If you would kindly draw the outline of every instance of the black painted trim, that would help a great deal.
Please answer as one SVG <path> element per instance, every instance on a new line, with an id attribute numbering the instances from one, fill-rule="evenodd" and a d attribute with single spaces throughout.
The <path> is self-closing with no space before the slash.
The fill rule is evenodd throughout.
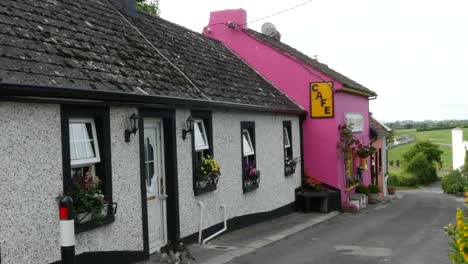
<path id="1" fill-rule="evenodd" d="M 282 125 L 283 135 L 283 145 L 284 163 L 283 161 L 284 169 L 284 175 L 287 176 L 293 175 L 295 172 L 295 170 L 292 170 L 288 172 L 286 168 L 286 162 L 285 164 L 286 158 L 286 152 L 287 152 L 284 147 L 284 129 L 286 129 L 289 135 L 290 145 L 291 159 L 294 159 L 293 154 L 294 154 L 293 150 L 293 145 L 292 130 L 291 121 L 287 120 L 289 121 L 284 121 L 282 122 L 283 126 Z"/>
<path id="2" fill-rule="evenodd" d="M 263 222 L 272 220 L 277 218 L 291 213 L 295 211 L 295 203 L 293 202 L 283 206 L 271 211 L 251 214 L 236 217 L 232 218 L 227 221 L 227 233 L 249 226 Z M 224 222 L 219 223 L 214 225 L 203 230 L 202 233 L 203 237 L 207 237 L 215 233 L 224 227 Z M 198 240 L 198 232 L 187 236 L 181 239 L 181 243 L 182 242 L 186 244 L 196 243 Z"/>
<path id="3" fill-rule="evenodd" d="M 139 110 L 139 116 L 142 117 L 139 121 L 139 127 L 143 129 L 139 129 L 140 147 L 140 182 L 141 188 L 143 241 L 145 258 L 149 258 L 148 218 L 146 192 L 146 182 L 144 168 L 145 152 L 144 154 L 144 118 L 162 118 L 163 122 L 165 164 L 166 190 L 168 197 L 166 207 L 167 232 L 168 240 L 175 241 L 179 240 L 180 236 L 180 221 L 179 210 L 178 189 L 177 154 L 176 123 L 175 110 L 171 109 L 155 109 L 143 108 Z"/>
<path id="4" fill-rule="evenodd" d="M 210 101 L 198 99 L 180 98 L 176 97 L 149 95 L 143 95 L 120 92 L 86 90 L 73 88 L 45 86 L 28 84 L 4 83 L 0 83 L 0 96 L 4 96 L 12 98 L 17 96 L 17 99 L 25 98 L 28 96 L 37 100 L 52 101 L 62 100 L 63 98 L 72 99 L 78 99 L 91 100 L 122 103 L 123 102 L 137 104 L 158 104 L 167 108 L 171 108 L 175 107 L 180 108 L 197 107 L 197 108 L 210 110 L 217 109 L 226 109 L 226 108 L 239 110 L 263 112 L 283 113 L 290 114 L 303 114 L 306 112 L 301 109 L 283 108 L 263 106 L 234 103 L 215 101 Z"/>
<path id="5" fill-rule="evenodd" d="M 217 184 L 211 184 L 201 188 L 197 188 L 194 184 L 194 195 L 196 196 L 207 193 L 217 190 Z"/>
<path id="6" fill-rule="evenodd" d="M 77 234 L 90 230 L 106 225 L 113 223 L 115 220 L 115 216 L 112 214 L 108 214 L 101 222 L 97 222 L 93 221 L 77 224 L 75 224 L 75 234 Z"/>
<path id="7" fill-rule="evenodd" d="M 100 252 L 90 252 L 82 253 L 76 256 L 76 264 L 100 264 L 104 263 L 121 264 L 128 264 L 138 262 L 146 259 L 144 251 L 104 251 Z M 49 264 L 61 264 L 61 261 L 56 261 Z"/>
<path id="8" fill-rule="evenodd" d="M 242 185 L 243 193 L 246 193 L 254 190 L 258 188 L 260 184 L 255 184 L 249 187 L 245 187 L 244 184 L 244 180 L 246 176 L 246 170 L 245 166 L 243 152 L 244 154 L 243 143 L 243 130 L 247 129 L 248 131 L 249 129 L 250 139 L 251 139 L 255 154 L 251 155 L 255 161 L 255 165 L 257 166 L 256 162 L 257 150 L 256 145 L 256 141 L 255 122 L 253 121 L 241 121 L 240 124 L 240 136 L 241 154 L 240 152 L 241 163 L 242 173 L 241 171 L 242 179 Z M 258 171 L 258 167 L 256 167 L 257 169 Z"/>
<path id="9" fill-rule="evenodd" d="M 101 162 L 104 167 L 105 191 L 105 199 L 111 204 L 113 203 L 112 182 L 112 168 L 111 145 L 110 116 L 109 107 L 91 106 L 84 108 L 82 106 L 72 105 L 61 105 L 61 127 L 62 141 L 63 193 L 70 193 L 72 184 L 71 179 L 71 173 L 69 139 L 69 118 L 72 117 L 99 118 L 102 126 L 101 128 L 102 134 L 98 142 L 100 150 Z M 102 223 L 90 222 L 79 224 L 75 224 L 75 233 L 80 233 L 86 231 L 105 225 L 113 223 L 115 218 L 108 209 L 108 214 Z"/>
<path id="10" fill-rule="evenodd" d="M 213 124 L 212 113 L 208 111 L 192 110 L 191 115 L 192 119 L 202 119 L 204 123 L 208 139 L 209 147 L 208 151 L 210 155 L 214 157 L 213 134 Z M 215 184 L 207 186 L 204 188 L 197 188 L 196 183 L 196 155 L 194 137 L 194 133 L 192 130 L 191 137 L 192 145 L 191 143 L 192 157 L 192 178 L 194 194 L 196 196 L 213 191 L 217 190 L 217 185 Z"/>
<path id="11" fill-rule="evenodd" d="M 259 183 L 253 183 L 252 185 L 248 186 L 243 186 L 243 192 L 245 193 L 250 192 L 259 188 Z"/>
<path id="12" fill-rule="evenodd" d="M 306 115 L 302 115 L 300 118 L 299 122 L 300 144 L 300 159 L 301 159 L 300 163 L 301 169 L 301 186 L 304 182 L 304 177 L 305 173 L 304 166 L 304 148 L 303 129 L 303 125 L 307 118 Z"/>

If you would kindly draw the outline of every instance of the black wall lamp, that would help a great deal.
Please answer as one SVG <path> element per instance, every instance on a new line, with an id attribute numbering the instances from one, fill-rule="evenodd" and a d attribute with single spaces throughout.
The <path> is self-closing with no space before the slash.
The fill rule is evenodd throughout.
<path id="1" fill-rule="evenodd" d="M 182 129 L 182 139 L 186 140 L 186 135 L 187 133 L 191 133 L 193 131 L 194 123 L 194 119 L 193 121 L 192 117 L 189 117 L 186 121 L 185 127 L 186 128 Z"/>
<path id="2" fill-rule="evenodd" d="M 130 138 L 131 134 L 135 134 L 138 130 L 138 125 L 139 121 L 141 118 L 135 113 L 134 113 L 130 116 L 129 121 L 129 125 L 127 129 L 125 131 L 125 142 L 130 142 Z"/>

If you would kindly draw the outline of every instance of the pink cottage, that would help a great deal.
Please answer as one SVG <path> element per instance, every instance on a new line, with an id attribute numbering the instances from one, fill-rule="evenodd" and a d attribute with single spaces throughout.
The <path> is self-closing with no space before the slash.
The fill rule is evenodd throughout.
<path id="1" fill-rule="evenodd" d="M 361 173 L 362 183 L 366 185 L 371 183 L 369 159 L 358 159 L 353 146 L 352 158 L 347 160 L 349 165 L 345 165 L 345 160 L 337 149 L 337 144 L 340 138 L 338 126 L 349 122 L 353 123 L 354 136 L 364 145 L 369 145 L 369 100 L 377 97 L 376 93 L 343 75 L 333 70 L 326 65 L 281 42 L 279 33 L 272 29 L 269 36 L 250 29 L 246 26 L 247 19 L 246 11 L 242 9 L 211 12 L 209 25 L 204 28 L 204 35 L 219 40 L 235 52 L 252 67 L 309 112 L 302 123 L 303 164 L 305 175 L 311 176 L 325 183 L 341 190 L 341 201 L 346 201 L 352 191 L 349 182 L 349 176 L 355 176 Z"/>

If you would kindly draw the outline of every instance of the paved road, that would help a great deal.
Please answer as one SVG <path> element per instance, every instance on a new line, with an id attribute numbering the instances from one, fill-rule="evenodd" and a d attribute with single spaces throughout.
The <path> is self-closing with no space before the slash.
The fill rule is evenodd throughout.
<path id="1" fill-rule="evenodd" d="M 464 205 L 449 195 L 442 194 L 439 187 L 434 186 L 426 189 L 411 191 L 407 191 L 399 193 L 400 198 L 366 213 L 354 214 L 343 214 L 326 222 L 237 259 L 230 262 L 232 264 L 265 263 L 274 264 L 354 264 L 373 263 L 426 264 L 430 263 L 439 264 L 451 263 L 448 258 L 449 246 L 449 240 L 441 228 L 454 221 L 456 208 Z"/>

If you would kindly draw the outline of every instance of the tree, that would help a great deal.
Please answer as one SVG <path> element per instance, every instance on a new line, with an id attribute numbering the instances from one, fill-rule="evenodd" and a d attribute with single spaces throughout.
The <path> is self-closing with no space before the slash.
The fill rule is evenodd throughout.
<path id="1" fill-rule="evenodd" d="M 429 141 L 423 141 L 417 143 L 413 146 L 406 152 L 403 154 L 403 158 L 409 163 L 418 153 L 423 153 L 426 159 L 431 163 L 436 163 L 440 166 L 438 167 L 441 168 L 443 164 L 442 159 L 441 161 L 441 156 L 443 152 L 439 147 L 439 146 L 434 144 Z"/>
<path id="2" fill-rule="evenodd" d="M 433 182 L 437 180 L 437 172 L 433 162 L 430 162 L 426 156 L 423 152 L 419 152 L 407 162 L 406 171 L 412 174 L 417 177 L 418 181 L 422 184 L 428 184 Z"/>
<path id="3" fill-rule="evenodd" d="M 138 10 L 149 14 L 151 15 L 158 16 L 160 15 L 159 0 L 136 0 Z"/>

